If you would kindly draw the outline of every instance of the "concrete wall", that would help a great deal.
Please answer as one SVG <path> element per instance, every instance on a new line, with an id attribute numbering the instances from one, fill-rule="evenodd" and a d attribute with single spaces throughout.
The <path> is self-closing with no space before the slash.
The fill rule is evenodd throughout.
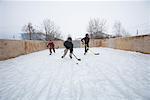
<path id="1" fill-rule="evenodd" d="M 99 39 L 90 39 L 89 46 L 92 47 L 100 47 L 101 45 L 101 41 L 103 40 Z M 80 47 L 84 48 L 82 47 L 84 47 L 84 44 L 83 46 L 81 41 L 80 43 Z"/>
<path id="2" fill-rule="evenodd" d="M 3 60 L 14 57 L 25 54 L 25 43 L 26 42 L 22 41 L 17 42 L 19 41 L 9 40 L 0 40 L 0 60 Z"/>
<path id="3" fill-rule="evenodd" d="M 106 47 L 118 49 L 131 51 L 135 51 L 145 53 L 149 53 L 150 55 L 150 35 L 144 35 L 140 36 L 129 37 L 123 38 L 114 38 L 101 40 L 101 43 L 100 43 L 102 47 Z"/>
<path id="4" fill-rule="evenodd" d="M 47 42 L 41 41 L 35 41 L 29 40 L 25 41 L 19 40 L 8 40 L 0 39 L 0 60 L 5 60 L 11 58 L 16 57 L 20 55 L 22 55 L 34 52 L 46 49 Z M 61 41 L 54 41 L 55 45 L 55 48 L 59 48 L 63 47 L 63 42 Z"/>
<path id="5" fill-rule="evenodd" d="M 46 46 L 47 42 L 39 41 L 31 41 L 27 40 L 29 41 L 24 41 L 24 45 L 22 45 L 26 47 L 22 47 L 20 48 L 24 48 L 25 54 L 26 54 L 38 51 L 46 49 Z"/>
<path id="6" fill-rule="evenodd" d="M 90 39 L 90 47 L 107 47 L 117 49 L 132 51 L 143 52 L 141 53 L 146 53 L 150 54 L 150 35 L 143 35 L 139 36 L 128 37 L 122 38 L 124 37 L 118 38 L 102 39 Z M 80 43 L 80 47 L 85 47 L 81 44 L 83 43 Z"/>
<path id="7" fill-rule="evenodd" d="M 80 40 L 73 40 L 74 49 L 75 48 L 80 48 Z"/>
<path id="8" fill-rule="evenodd" d="M 142 36 L 128 37 L 124 38 L 120 38 L 102 39 L 91 39 L 90 42 L 90 47 L 98 47 L 102 46 L 103 47 L 107 47 L 112 48 L 125 50 L 134 51 L 145 53 L 149 53 L 150 55 L 150 35 L 144 35 Z M 26 41 L 18 40 L 8 40 L 0 39 L 0 60 L 3 60 L 19 56 L 20 55 L 22 55 L 46 49 L 47 42 L 39 41 L 34 41 L 30 40 Z M 64 47 L 63 45 L 63 41 L 54 41 L 55 45 L 55 48 L 60 48 Z M 79 46 L 82 47 L 84 46 L 80 43 L 82 42 L 77 42 L 81 45 Z"/>
<path id="9" fill-rule="evenodd" d="M 64 41 L 58 41 L 60 40 L 57 41 L 53 41 L 55 45 L 55 48 L 63 48 L 64 47 L 63 43 L 64 45 Z"/>

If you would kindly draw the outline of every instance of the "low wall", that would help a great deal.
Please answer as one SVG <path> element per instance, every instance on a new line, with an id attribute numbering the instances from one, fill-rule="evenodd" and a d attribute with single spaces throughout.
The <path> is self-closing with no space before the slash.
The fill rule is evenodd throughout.
<path id="1" fill-rule="evenodd" d="M 64 41 L 59 41 L 61 40 L 57 41 L 53 41 L 55 45 L 55 48 L 63 48 L 64 47 L 63 43 L 64 45 Z"/>
<path id="2" fill-rule="evenodd" d="M 101 45 L 101 41 L 103 40 L 99 39 L 90 39 L 89 46 L 92 47 L 100 47 Z M 84 47 L 84 44 L 83 46 L 81 40 L 80 42 L 80 47 L 84 48 L 82 47 Z"/>
<path id="3" fill-rule="evenodd" d="M 17 56 L 26 54 L 42 50 L 46 49 L 47 47 L 46 48 L 47 42 L 45 41 L 37 41 L 33 40 L 35 41 L 29 40 L 24 40 L 26 41 L 20 40 L 8 40 L 0 39 L 0 60 L 5 60 L 10 58 L 17 57 Z M 61 41 L 54 41 L 55 45 L 55 48 L 59 48 L 63 47 L 63 42 Z"/>
<path id="4" fill-rule="evenodd" d="M 25 42 L 23 41 L 18 41 L 20 42 L 13 40 L 0 40 L 0 60 L 4 60 L 7 59 L 21 55 L 25 54 Z"/>
<path id="5" fill-rule="evenodd" d="M 90 39 L 90 47 L 100 47 L 100 46 L 124 50 L 135 51 L 139 52 L 146 53 L 150 54 L 150 35 L 141 35 L 143 36 L 138 36 L 122 38 L 118 38 L 102 39 Z M 0 39 L 0 60 L 3 60 L 19 56 L 20 55 L 22 55 L 46 49 L 47 42 L 42 41 L 38 41 L 26 40 L 27 41 L 19 40 L 8 40 Z M 64 47 L 63 45 L 63 41 L 54 41 L 55 47 L 56 48 L 60 48 Z M 80 47 L 84 47 L 83 46 L 79 40 Z"/>
<path id="6" fill-rule="evenodd" d="M 146 53 L 150 54 L 150 35 L 142 35 L 140 36 L 127 37 L 123 38 L 115 38 L 105 39 L 101 40 L 101 43 L 100 43 L 102 47 L 106 47 L 118 49 L 131 51 L 135 51 L 139 52 Z"/>
<path id="7" fill-rule="evenodd" d="M 27 40 L 29 41 L 24 41 L 24 45 L 22 46 L 25 46 L 20 48 L 24 48 L 24 50 L 25 54 L 26 54 L 38 51 L 46 49 L 46 46 L 47 42 L 39 41 L 31 41 Z"/>

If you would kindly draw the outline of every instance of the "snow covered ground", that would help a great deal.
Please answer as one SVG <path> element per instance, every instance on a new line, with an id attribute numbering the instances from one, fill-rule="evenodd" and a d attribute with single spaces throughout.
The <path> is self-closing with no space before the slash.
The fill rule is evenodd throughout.
<path id="1" fill-rule="evenodd" d="M 150 55 L 143 54 L 134 52 L 124 51 L 106 48 L 92 48 L 91 50 L 95 52 L 99 52 L 101 55 L 93 55 L 90 51 L 87 55 L 83 55 L 84 49 L 74 49 L 74 53 L 80 58 L 81 58 L 81 62 L 78 64 L 75 63 L 79 62 L 74 58 L 70 59 L 68 55 L 63 59 L 61 57 L 64 49 L 57 49 L 55 54 L 50 56 L 48 50 L 46 50 L 22 56 L 4 61 L 0 61 L 0 100 L 150 100 Z"/>

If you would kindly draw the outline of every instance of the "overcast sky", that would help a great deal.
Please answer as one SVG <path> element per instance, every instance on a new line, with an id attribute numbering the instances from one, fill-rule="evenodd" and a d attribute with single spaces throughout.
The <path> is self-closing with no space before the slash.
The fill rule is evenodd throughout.
<path id="1" fill-rule="evenodd" d="M 41 27 L 41 25 L 44 19 L 50 19 L 54 21 L 56 25 L 58 25 L 60 28 L 64 37 L 66 37 L 69 33 L 74 38 L 83 37 L 86 32 L 87 27 L 88 25 L 88 21 L 93 18 L 107 19 L 108 33 L 112 35 L 112 27 L 115 21 L 120 21 L 127 31 L 134 35 L 136 32 L 137 28 L 139 28 L 139 32 L 142 34 L 150 32 L 150 1 L 97 1 L 46 1 L 38 1 L 34 0 L 32 1 L 0 1 L 0 34 L 7 33 L 11 34 L 14 33 L 20 33 L 23 25 L 29 23 L 27 22 L 32 22 L 33 24 Z"/>

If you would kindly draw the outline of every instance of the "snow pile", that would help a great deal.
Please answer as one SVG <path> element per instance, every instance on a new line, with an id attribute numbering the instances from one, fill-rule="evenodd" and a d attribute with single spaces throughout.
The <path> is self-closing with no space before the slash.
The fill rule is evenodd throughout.
<path id="1" fill-rule="evenodd" d="M 70 59 L 68 55 L 63 59 L 61 58 L 64 49 L 57 49 L 55 54 L 51 55 L 52 56 L 48 55 L 49 51 L 47 50 L 42 51 L 22 56 L 12 59 L 4 61 L 0 61 L 0 100 L 150 100 L 150 56 L 145 54 L 138 53 L 118 50 L 111 49 L 105 48 L 91 48 L 92 51 L 100 53 L 100 55 L 94 55 L 90 52 L 83 56 L 84 49 L 74 49 L 74 53 L 81 59 L 81 63 L 74 58 Z"/>

